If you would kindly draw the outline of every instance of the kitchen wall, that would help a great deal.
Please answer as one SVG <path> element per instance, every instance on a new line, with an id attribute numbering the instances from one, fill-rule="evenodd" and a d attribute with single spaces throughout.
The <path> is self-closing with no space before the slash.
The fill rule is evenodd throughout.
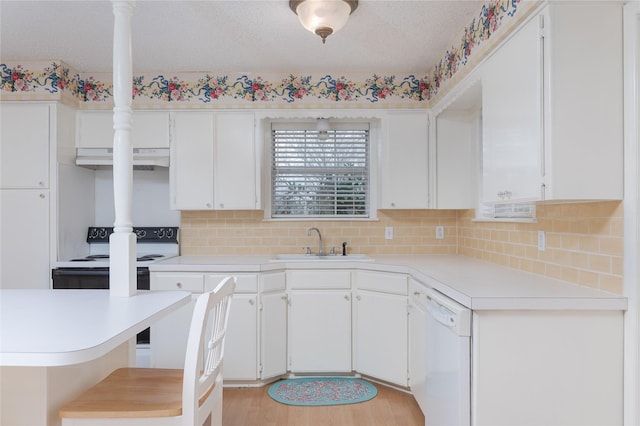
<path id="1" fill-rule="evenodd" d="M 154 170 L 134 170 L 133 174 L 132 191 L 133 195 L 132 206 L 132 218 L 134 226 L 178 226 L 180 222 L 180 211 L 169 210 L 169 172 L 167 168 L 158 168 Z M 113 226 L 115 219 L 113 183 L 113 170 L 95 170 L 95 223 L 91 226 L 103 226 L 108 227 Z"/>
<path id="2" fill-rule="evenodd" d="M 623 214 L 622 202 L 601 202 L 595 203 L 556 204 L 537 206 L 537 223 L 508 223 L 474 222 L 474 210 L 395 210 L 379 211 L 378 221 L 290 221 L 286 222 L 264 221 L 262 211 L 183 211 L 181 219 L 181 250 L 183 255 L 270 255 L 282 253 L 303 253 L 303 247 L 309 246 L 316 250 L 318 236 L 307 237 L 307 229 L 314 225 L 322 230 L 326 250 L 347 240 L 350 252 L 373 255 L 390 254 L 459 254 L 482 259 L 510 267 L 622 294 Z M 543 252 L 537 250 L 537 230 L 546 231 L 547 247 Z M 435 240 L 435 227 L 439 225 L 445 226 L 445 239 Z M 386 226 L 394 227 L 394 238 L 390 240 L 383 239 Z"/>

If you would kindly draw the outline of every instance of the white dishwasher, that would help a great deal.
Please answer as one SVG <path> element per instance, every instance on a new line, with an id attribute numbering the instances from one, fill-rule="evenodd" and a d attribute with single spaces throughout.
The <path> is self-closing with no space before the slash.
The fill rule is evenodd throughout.
<path id="1" fill-rule="evenodd" d="M 425 424 L 429 426 L 458 425 L 462 426 L 470 425 L 470 359 L 471 311 L 443 294 L 433 289 L 427 289 L 426 298 L 426 379 Z"/>

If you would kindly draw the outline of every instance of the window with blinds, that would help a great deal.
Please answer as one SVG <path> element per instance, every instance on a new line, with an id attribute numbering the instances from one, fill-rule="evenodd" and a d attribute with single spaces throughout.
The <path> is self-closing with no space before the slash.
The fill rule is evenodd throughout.
<path id="1" fill-rule="evenodd" d="M 318 217 L 341 218 L 369 218 L 370 160 L 370 131 L 368 123 L 332 123 L 330 130 L 321 132 L 317 130 L 315 123 L 272 123 L 271 148 L 271 218 L 297 218 Z"/>

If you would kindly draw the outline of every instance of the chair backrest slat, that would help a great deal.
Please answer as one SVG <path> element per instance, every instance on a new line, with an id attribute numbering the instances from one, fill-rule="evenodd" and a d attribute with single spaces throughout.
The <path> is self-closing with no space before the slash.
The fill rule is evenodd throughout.
<path id="1" fill-rule="evenodd" d="M 183 424 L 188 425 L 200 424 L 206 419 L 199 417 L 208 415 L 207 406 L 200 406 L 200 398 L 209 392 L 215 386 L 222 385 L 220 380 L 224 351 L 224 346 L 227 324 L 232 296 L 235 289 L 236 278 L 231 276 L 223 279 L 212 292 L 205 293 L 198 297 L 194 310 L 188 338 L 185 360 L 183 386 Z M 203 345 L 205 349 L 204 368 L 200 367 L 199 361 Z"/>

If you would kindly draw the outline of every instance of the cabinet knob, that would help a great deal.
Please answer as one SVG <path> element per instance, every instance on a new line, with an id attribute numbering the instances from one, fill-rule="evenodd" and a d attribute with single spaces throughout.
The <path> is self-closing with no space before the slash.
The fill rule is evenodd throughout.
<path id="1" fill-rule="evenodd" d="M 45 194 L 41 193 L 40 192 L 39 196 L 42 200 L 43 199 L 45 198 Z"/>
<path id="2" fill-rule="evenodd" d="M 350 301 L 350 297 L 349 295 L 345 295 L 344 298 L 346 301 Z"/>
<path id="3" fill-rule="evenodd" d="M 220 203 L 220 208 L 224 208 L 224 203 Z"/>
<path id="4" fill-rule="evenodd" d="M 177 288 L 182 288 L 183 286 L 181 282 L 177 282 L 176 285 Z"/>
<path id="5" fill-rule="evenodd" d="M 361 300 L 361 296 L 359 295 L 357 295 L 356 298 L 357 301 L 360 301 Z"/>
<path id="6" fill-rule="evenodd" d="M 45 185 L 43 181 L 39 181 L 38 184 L 40 187 L 44 187 Z"/>
<path id="7" fill-rule="evenodd" d="M 393 201 L 391 204 L 391 207 L 395 207 L 395 203 Z"/>
<path id="8" fill-rule="evenodd" d="M 252 307 L 255 303 L 253 299 L 250 299 L 249 302 L 249 303 Z"/>
<path id="9" fill-rule="evenodd" d="M 206 207 L 209 208 L 213 207 L 212 206 L 212 204 L 210 203 L 206 203 Z"/>
<path id="10" fill-rule="evenodd" d="M 417 291 L 416 290 L 413 294 L 415 295 L 413 296 L 420 296 L 421 293 Z"/>

